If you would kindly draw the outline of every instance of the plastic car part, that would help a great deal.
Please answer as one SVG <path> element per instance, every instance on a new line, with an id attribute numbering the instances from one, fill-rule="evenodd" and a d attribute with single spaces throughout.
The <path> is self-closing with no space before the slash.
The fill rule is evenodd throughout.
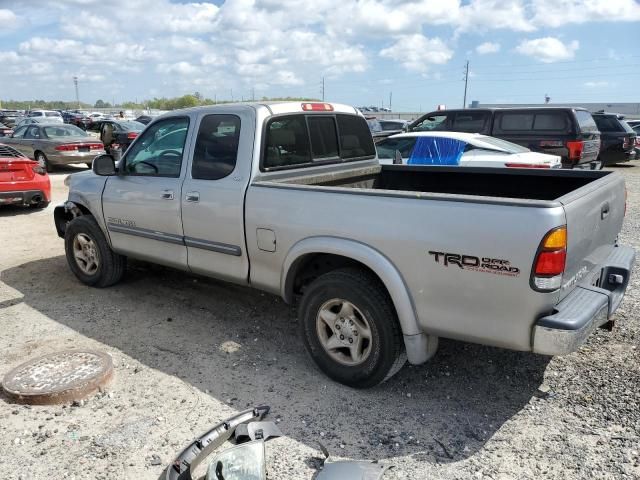
<path id="1" fill-rule="evenodd" d="M 204 434 L 195 440 L 180 453 L 169 467 L 166 469 L 165 480 L 192 480 L 191 472 L 212 452 L 233 436 L 237 427 L 240 425 L 255 421 L 261 420 L 269 413 L 270 407 L 266 406 L 258 406 L 252 409 L 244 411 L 220 423 Z"/>
<path id="2" fill-rule="evenodd" d="M 329 458 L 325 460 L 323 470 L 317 475 L 316 480 L 378 480 L 382 478 L 385 472 L 389 470 L 392 466 L 380 463 L 376 461 L 363 461 L 333 460 Z"/>
<path id="3" fill-rule="evenodd" d="M 239 444 L 250 441 L 261 440 L 265 441 L 271 438 L 275 438 L 283 436 L 282 433 L 275 423 L 270 421 L 259 421 L 250 423 L 238 425 L 234 433 L 235 442 Z"/>
<path id="4" fill-rule="evenodd" d="M 258 440 L 239 445 L 225 450 L 214 456 L 208 467 L 205 480 L 266 480 L 266 462 L 264 440 Z"/>

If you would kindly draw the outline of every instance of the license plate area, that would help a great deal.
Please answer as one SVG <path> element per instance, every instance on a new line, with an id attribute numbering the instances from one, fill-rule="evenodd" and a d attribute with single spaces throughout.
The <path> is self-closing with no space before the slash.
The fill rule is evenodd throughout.
<path id="1" fill-rule="evenodd" d="M 82 146 L 78 147 L 78 152 L 84 153 L 88 153 L 90 150 L 91 149 L 87 146 Z"/>

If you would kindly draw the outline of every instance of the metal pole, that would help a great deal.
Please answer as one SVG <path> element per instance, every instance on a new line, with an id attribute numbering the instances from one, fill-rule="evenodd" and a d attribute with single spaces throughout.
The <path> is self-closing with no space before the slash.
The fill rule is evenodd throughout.
<path id="1" fill-rule="evenodd" d="M 388 107 L 391 111 L 392 109 L 392 92 L 390 92 L 389 95 L 389 105 Z"/>
<path id="2" fill-rule="evenodd" d="M 467 59 L 465 69 L 465 78 L 464 76 L 465 84 L 464 93 L 463 108 L 467 108 L 466 105 L 467 91 L 469 72 L 469 62 Z"/>
<path id="3" fill-rule="evenodd" d="M 75 87 L 75 91 L 77 107 L 79 110 L 80 108 L 79 92 L 78 85 L 78 77 L 74 75 L 73 79 Z"/>
<path id="4" fill-rule="evenodd" d="M 326 100 L 325 99 L 325 79 L 326 78 L 322 77 L 322 101 Z"/>

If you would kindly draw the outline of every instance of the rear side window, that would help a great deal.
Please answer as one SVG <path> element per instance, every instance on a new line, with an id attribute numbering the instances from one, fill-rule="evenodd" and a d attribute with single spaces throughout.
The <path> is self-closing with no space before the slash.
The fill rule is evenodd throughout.
<path id="1" fill-rule="evenodd" d="M 211 114 L 204 117 L 201 121 L 195 146 L 192 169 L 192 179 L 219 180 L 229 175 L 235 168 L 238 150 L 240 130 L 240 118 L 234 115 Z"/>
<path id="2" fill-rule="evenodd" d="M 505 113 L 500 115 L 500 123 L 499 121 L 500 130 L 505 131 L 522 131 L 531 130 L 533 126 L 533 121 L 534 117 L 533 113 Z"/>
<path id="3" fill-rule="evenodd" d="M 361 116 L 338 114 L 336 116 L 339 132 L 340 149 L 341 149 L 340 155 L 342 159 L 351 159 L 363 157 L 374 157 L 376 152 L 372 137 L 366 122 Z"/>
<path id="4" fill-rule="evenodd" d="M 566 132 L 570 130 L 567 114 L 563 111 L 555 111 L 553 112 L 501 112 L 496 114 L 498 121 L 497 120 L 498 129 L 504 132 L 517 131 L 525 132 L 530 131 L 543 131 Z"/>
<path id="5" fill-rule="evenodd" d="M 593 117 L 598 128 L 602 132 L 620 132 L 624 131 L 617 118 L 612 116 L 597 115 Z"/>
<path id="6" fill-rule="evenodd" d="M 453 115 L 452 124 L 452 130 L 459 132 L 478 133 L 482 131 L 489 114 L 485 112 L 473 112 L 458 112 Z"/>
<path id="7" fill-rule="evenodd" d="M 264 166 L 268 168 L 275 167 L 293 166 L 311 162 L 311 152 L 305 118 L 303 115 L 292 115 L 275 118 L 268 123 L 266 135 L 266 151 L 265 155 Z"/>
<path id="8" fill-rule="evenodd" d="M 598 130 L 598 128 L 592 116 L 589 112 L 581 110 L 577 110 L 575 113 L 578 123 L 581 132 L 594 132 Z"/>
<path id="9" fill-rule="evenodd" d="M 293 167 L 318 161 L 327 161 L 333 159 L 337 161 L 371 157 L 375 157 L 375 148 L 368 124 L 362 117 L 353 115 L 304 115 L 297 114 L 277 117 L 268 122 L 266 130 L 265 149 L 263 165 L 266 168 Z"/>
<path id="10" fill-rule="evenodd" d="M 556 131 L 564 131 L 568 130 L 567 117 L 565 113 L 561 111 L 556 112 L 542 113 L 535 114 L 533 126 L 533 130 Z"/>

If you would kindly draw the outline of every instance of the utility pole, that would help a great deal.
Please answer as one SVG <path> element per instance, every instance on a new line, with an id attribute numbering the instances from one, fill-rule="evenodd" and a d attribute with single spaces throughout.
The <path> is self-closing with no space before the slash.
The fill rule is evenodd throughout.
<path id="1" fill-rule="evenodd" d="M 252 87 L 252 101 L 255 101 L 255 87 Z"/>
<path id="2" fill-rule="evenodd" d="M 79 91 L 78 86 L 78 78 L 79 77 L 75 76 L 73 78 L 75 89 L 76 101 L 77 105 L 77 109 L 80 109 Z"/>
<path id="3" fill-rule="evenodd" d="M 321 89 L 322 95 L 322 101 L 326 100 L 325 99 L 325 79 L 326 78 L 322 77 L 322 91 Z"/>
<path id="4" fill-rule="evenodd" d="M 467 109 L 466 104 L 467 92 L 469 73 L 469 61 L 467 60 L 466 62 L 464 76 L 465 85 L 464 89 L 464 93 L 463 108 Z"/>
<path id="5" fill-rule="evenodd" d="M 392 92 L 390 92 L 389 95 L 389 103 L 388 107 L 391 111 L 392 109 Z"/>

